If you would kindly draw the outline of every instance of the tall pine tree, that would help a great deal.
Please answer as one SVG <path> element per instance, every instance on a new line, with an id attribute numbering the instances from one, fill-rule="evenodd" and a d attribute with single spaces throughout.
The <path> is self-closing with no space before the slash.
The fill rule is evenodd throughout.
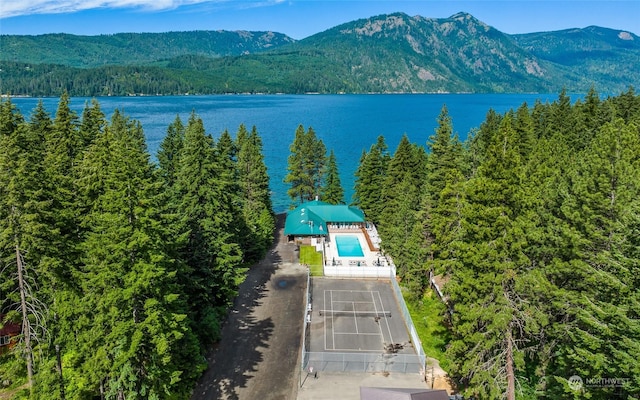
<path id="1" fill-rule="evenodd" d="M 269 185 L 269 178 L 264 160 L 262 140 L 255 126 L 248 134 L 245 128 L 242 124 L 238 130 L 236 141 L 238 149 L 237 161 L 239 174 L 239 187 L 242 199 L 242 213 L 249 232 L 247 242 L 244 246 L 245 252 L 246 261 L 257 261 L 266 251 L 272 243 L 275 226 L 275 218 L 272 208 Z"/>
<path id="2" fill-rule="evenodd" d="M 43 263 L 48 251 L 46 220 L 50 203 L 43 188 L 45 178 L 42 168 L 43 140 L 43 132 L 48 125 L 41 103 L 36 110 L 31 124 L 27 124 L 8 99 L 1 104 L 0 161 L 0 231 L 0 294 L 2 294 L 1 307 L 6 314 L 0 323 L 11 322 L 20 324 L 22 331 L 20 348 L 25 364 L 29 390 L 33 390 L 36 358 L 35 351 L 39 343 L 45 339 L 48 300 L 37 290 L 40 282 L 46 282 L 46 278 Z"/>
<path id="3" fill-rule="evenodd" d="M 290 155 L 288 159 L 288 165 L 287 169 L 289 172 L 283 181 L 292 185 L 287 192 L 292 200 L 297 200 L 301 203 L 305 201 L 313 200 L 317 195 L 319 197 L 324 178 L 324 168 L 326 161 L 326 148 L 322 140 L 318 139 L 313 128 L 309 127 L 306 133 L 304 128 L 301 124 L 296 130 L 294 140 L 290 146 Z"/>
<path id="4" fill-rule="evenodd" d="M 178 168 L 179 168 L 180 156 L 183 146 L 185 132 L 185 128 L 178 114 L 171 124 L 167 127 L 167 133 L 160 145 L 157 156 L 161 175 L 167 187 L 172 188 L 175 184 L 177 172 Z"/>
<path id="5" fill-rule="evenodd" d="M 331 150 L 328 160 L 325 173 L 325 184 L 322 190 L 322 195 L 321 197 L 323 201 L 332 204 L 345 204 L 344 199 L 344 191 L 341 185 L 336 158 L 333 150 Z"/>
<path id="6" fill-rule="evenodd" d="M 535 288 L 544 287 L 539 274 L 529 269 L 531 263 L 523 249 L 527 246 L 526 231 L 530 225 L 524 205 L 521 185 L 523 178 L 516 133 L 513 128 L 511 118 L 508 113 L 494 132 L 487 132 L 487 154 L 477 173 L 466 185 L 467 204 L 463 210 L 463 234 L 461 238 L 460 262 L 453 271 L 451 281 L 445 286 L 453 309 L 453 337 L 447 352 L 456 361 L 452 371 L 468 388 L 467 393 L 483 398 L 500 398 L 515 399 L 518 372 L 524 369 L 524 353 L 536 344 L 532 339 L 546 323 L 545 315 L 529 299 L 535 295 Z"/>
<path id="7" fill-rule="evenodd" d="M 379 230 L 385 250 L 393 256 L 398 268 L 398 273 L 401 278 L 408 278 L 407 270 L 412 263 L 414 254 L 409 250 L 409 246 L 420 204 L 420 196 L 425 175 L 426 156 L 423 148 L 409 142 L 408 137 L 404 135 L 388 165 L 382 193 L 384 205 L 378 225 Z"/>
<path id="8" fill-rule="evenodd" d="M 568 376 L 577 375 L 585 378 L 602 377 L 629 378 L 621 387 L 590 387 L 587 392 L 574 393 L 578 397 L 587 394 L 592 398 L 632 397 L 640 393 L 640 377 L 637 361 L 640 351 L 637 345 L 640 340 L 640 325 L 638 318 L 640 307 L 640 296 L 637 289 L 639 260 L 633 244 L 638 243 L 637 222 L 638 201 L 640 188 L 640 143 L 637 126 L 618 119 L 601 127 L 590 146 L 577 158 L 577 165 L 571 173 L 567 196 L 562 206 L 563 217 L 572 229 L 574 250 L 569 260 L 571 268 L 555 271 L 554 281 L 562 290 L 565 305 L 554 313 L 565 317 L 561 324 L 556 325 L 560 341 L 552 367 L 552 372 L 565 387 Z"/>
<path id="9" fill-rule="evenodd" d="M 383 194 L 384 183 L 386 179 L 387 167 L 391 157 L 388 152 L 388 148 L 383 136 L 379 136 L 375 144 L 372 145 L 368 153 L 364 151 L 357 169 L 355 173 L 355 182 L 353 204 L 363 210 L 368 220 L 377 224 L 381 219 L 382 211 L 384 207 Z"/>
<path id="10" fill-rule="evenodd" d="M 125 117 L 117 109 L 103 135 L 98 136 L 80 167 L 82 173 L 95 179 L 79 180 L 79 187 L 85 198 L 87 211 L 82 223 L 88 228 L 81 243 L 82 256 L 82 319 L 77 322 L 81 331 L 77 333 L 76 344 L 69 354 L 75 353 L 78 358 L 69 367 L 83 374 L 85 383 L 80 387 L 77 382 L 70 383 L 69 392 L 75 396 L 98 395 L 108 398 L 165 398 L 170 392 L 186 394 L 187 388 L 180 383 L 183 373 L 194 366 L 185 363 L 181 354 L 194 352 L 194 341 L 187 338 L 191 335 L 188 325 L 183 323 L 186 317 L 186 298 L 181 297 L 181 290 L 177 280 L 178 264 L 167 255 L 161 212 L 160 184 L 156 181 L 147 151 L 141 126 Z"/>
<path id="11" fill-rule="evenodd" d="M 228 230 L 236 217 L 229 212 L 230 194 L 223 191 L 225 185 L 221 180 L 220 164 L 216 157 L 213 138 L 206 134 L 202 120 L 193 113 L 190 118 L 185 132 L 184 145 L 177 174 L 176 189 L 180 203 L 177 208 L 181 219 L 181 229 L 186 238 L 182 246 L 181 255 L 188 268 L 181 278 L 182 283 L 188 291 L 188 300 L 193 328 L 202 343 L 209 343 L 218 338 L 220 330 L 220 322 L 225 309 L 229 302 L 235 295 L 244 271 L 239 268 L 242 258 L 241 247 L 234 240 L 237 236 Z"/>

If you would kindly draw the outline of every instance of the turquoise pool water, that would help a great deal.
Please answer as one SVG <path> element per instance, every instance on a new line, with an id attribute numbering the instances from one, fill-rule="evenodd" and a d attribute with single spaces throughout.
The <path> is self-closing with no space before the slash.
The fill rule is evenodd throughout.
<path id="1" fill-rule="evenodd" d="M 335 236 L 335 240 L 338 251 L 339 257 L 363 257 L 364 255 L 363 251 L 357 236 L 346 235 Z"/>

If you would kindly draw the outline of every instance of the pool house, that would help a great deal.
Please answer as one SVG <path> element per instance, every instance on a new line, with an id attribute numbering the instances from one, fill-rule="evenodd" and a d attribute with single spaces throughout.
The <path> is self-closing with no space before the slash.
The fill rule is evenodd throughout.
<path id="1" fill-rule="evenodd" d="M 388 278 L 395 275 L 395 268 L 390 258 L 384 255 L 380 248 L 380 240 L 374 225 L 367 222 L 364 213 L 359 208 L 345 205 L 333 205 L 317 200 L 304 203 L 287 213 L 284 231 L 290 242 L 314 246 L 323 256 L 324 276 L 331 276 L 373 277 Z"/>

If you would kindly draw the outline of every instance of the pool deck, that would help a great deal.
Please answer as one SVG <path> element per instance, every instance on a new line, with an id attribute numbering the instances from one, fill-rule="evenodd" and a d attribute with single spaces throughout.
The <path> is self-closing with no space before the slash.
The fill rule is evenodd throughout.
<path id="1" fill-rule="evenodd" d="M 358 226 L 336 227 L 330 224 L 328 227 L 329 238 L 324 241 L 323 247 L 324 251 L 325 275 L 330 276 L 390 277 L 391 269 L 395 269 L 392 260 L 380 251 L 380 240 L 375 227 L 371 226 L 364 228 Z M 363 252 L 363 256 L 353 256 L 341 257 L 337 248 L 335 238 L 338 236 L 354 236 L 358 238 Z"/>

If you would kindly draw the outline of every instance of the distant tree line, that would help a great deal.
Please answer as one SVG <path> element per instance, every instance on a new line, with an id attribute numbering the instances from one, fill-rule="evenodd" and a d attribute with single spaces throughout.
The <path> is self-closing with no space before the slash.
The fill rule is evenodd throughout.
<path id="1" fill-rule="evenodd" d="M 209 58 L 202 56 L 184 56 L 169 60 L 158 61 L 152 65 L 136 66 L 106 66 L 90 68 L 81 68 L 50 64 L 32 64 L 8 61 L 0 61 L 0 89 L 2 93 L 17 96 L 25 95 L 34 97 L 59 96 L 63 91 L 75 96 L 180 95 L 189 94 L 264 93 L 306 93 L 310 92 L 327 93 L 373 91 L 374 87 L 360 87 L 333 75 L 328 60 L 310 55 L 295 53 L 261 57 L 250 55 L 241 57 Z"/>
<path id="2" fill-rule="evenodd" d="M 147 150 L 142 126 L 116 110 L 108 121 L 95 100 L 86 105 L 81 117 L 70 110 L 68 94 L 63 94 L 53 119 L 40 103 L 26 119 L 9 99 L 0 102 L 0 307 L 3 323 L 12 322 L 23 326 L 17 345 L 0 357 L 0 377 L 16 386 L 28 384 L 15 398 L 54 399 L 186 399 L 206 366 L 205 349 L 219 338 L 221 323 L 249 265 L 262 257 L 273 242 L 274 223 L 267 172 L 262 153 L 262 142 L 257 130 L 240 126 L 234 139 L 226 130 L 216 141 L 206 132 L 202 121 L 194 112 L 185 125 L 178 116 L 168 128 L 154 164 Z"/>
<path id="3" fill-rule="evenodd" d="M 483 124 L 463 144 L 457 139 L 446 106 L 442 108 L 435 133 L 428 139 L 426 149 L 403 138 L 392 155 L 381 136 L 362 156 L 356 174 L 354 201 L 379 228 L 384 249 L 393 256 L 402 282 L 417 299 L 429 288 L 429 272 L 443 277 L 445 298 L 449 309 L 445 316 L 452 336 L 445 349 L 451 377 L 466 395 L 479 399 L 590 398 L 594 399 L 637 398 L 640 394 L 640 173 L 640 97 L 631 89 L 615 97 L 602 98 L 593 90 L 573 105 L 564 90 L 553 103 L 524 104 L 501 115 L 490 109 Z M 584 379 L 581 387 L 569 379 L 575 375 Z M 607 384 L 588 384 L 590 379 Z"/>
<path id="4" fill-rule="evenodd" d="M 174 94 L 194 93 L 198 89 L 203 89 L 196 84 L 190 83 L 188 77 L 177 76 L 171 70 L 154 67 L 124 66 L 109 66 L 87 69 L 48 64 L 30 64 L 4 61 L 0 63 L 2 79 L 1 86 L 2 93 L 14 96 L 25 95 L 36 97 L 51 96 L 59 96 L 63 91 L 72 96 L 86 97 L 97 96 L 112 96 Z"/>

